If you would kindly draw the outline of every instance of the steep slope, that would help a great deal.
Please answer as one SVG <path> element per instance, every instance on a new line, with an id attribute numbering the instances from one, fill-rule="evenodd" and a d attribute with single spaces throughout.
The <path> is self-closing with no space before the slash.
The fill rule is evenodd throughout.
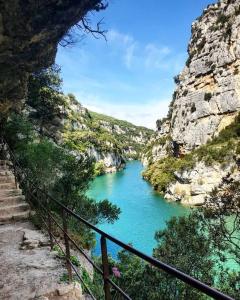
<path id="1" fill-rule="evenodd" d="M 189 56 L 186 66 L 181 74 L 176 79 L 178 86 L 175 92 L 175 97 L 171 119 L 171 133 L 173 140 L 178 148 L 182 147 L 185 152 L 205 143 L 227 125 L 231 123 L 240 108 L 240 46 L 239 42 L 240 34 L 240 0 L 234 1 L 221 1 L 205 10 L 203 14 L 192 26 L 192 37 L 188 48 Z"/>
<path id="2" fill-rule="evenodd" d="M 90 112 L 90 115 L 93 121 L 97 123 L 103 130 L 105 130 L 115 137 L 120 146 L 123 151 L 124 155 L 128 158 L 133 159 L 138 159 L 142 152 L 146 144 L 149 140 L 152 134 L 153 134 L 153 130 L 147 128 L 142 126 L 137 126 L 129 122 L 122 120 L 116 119 L 112 117 L 101 114 L 94 112 Z"/>
<path id="3" fill-rule="evenodd" d="M 53 139 L 57 143 L 77 152 L 86 153 L 96 160 L 96 174 L 102 174 L 108 172 L 113 172 L 124 167 L 126 161 L 130 159 L 139 159 L 144 147 L 153 133 L 153 130 L 131 124 L 131 123 L 113 118 L 105 115 L 89 111 L 80 104 L 72 94 L 64 95 L 59 93 L 58 95 L 62 100 L 62 104 L 57 106 L 53 118 L 39 118 L 39 107 L 33 107 L 28 105 L 25 111 L 39 132 Z"/>
<path id="4" fill-rule="evenodd" d="M 97 174 L 116 171 L 124 166 L 126 161 L 130 159 L 135 159 L 139 158 L 144 146 L 148 141 L 153 131 L 143 127 L 139 127 L 125 121 L 120 120 L 101 114 L 89 111 L 83 107 L 73 98 L 71 97 L 67 111 L 67 117 L 65 120 L 65 127 L 63 135 L 64 144 L 67 144 L 72 149 L 82 152 L 86 152 L 91 156 L 95 158 L 97 162 L 96 169 Z"/>
<path id="5" fill-rule="evenodd" d="M 236 149 L 238 133 L 235 132 L 235 137 L 229 136 L 220 141 L 217 137 L 221 131 L 224 136 L 224 129 L 234 122 L 239 123 L 238 113 L 240 109 L 240 4 L 240 0 L 221 0 L 216 4 L 210 5 L 204 11 L 201 17 L 192 23 L 192 36 L 188 48 L 189 57 L 183 70 L 175 79 L 177 85 L 169 110 L 167 118 L 157 121 L 157 130 L 150 143 L 143 158 L 144 163 L 149 165 L 144 175 L 154 186 L 158 190 L 170 199 L 177 200 L 191 204 L 203 204 L 205 198 L 224 178 L 237 169 Z M 207 165 L 204 158 L 211 156 L 211 167 Z M 228 135 L 231 131 L 231 127 L 228 127 Z"/>

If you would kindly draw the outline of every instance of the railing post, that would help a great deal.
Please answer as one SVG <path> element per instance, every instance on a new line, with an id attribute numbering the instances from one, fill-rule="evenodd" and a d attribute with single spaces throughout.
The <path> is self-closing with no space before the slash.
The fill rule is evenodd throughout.
<path id="1" fill-rule="evenodd" d="M 110 285 L 108 281 L 109 277 L 109 267 L 108 258 L 107 249 L 106 238 L 103 236 L 101 236 L 101 250 L 102 258 L 103 270 L 104 288 L 105 296 L 105 300 L 111 300 Z"/>
<path id="2" fill-rule="evenodd" d="M 0 159 L 4 159 L 4 148 L 3 133 L 3 127 L 1 121 L 0 124 Z"/>
<path id="3" fill-rule="evenodd" d="M 66 212 L 63 208 L 62 211 L 63 226 L 64 234 L 65 249 L 66 253 L 66 265 L 68 273 L 69 281 L 70 282 L 72 282 L 72 268 L 70 262 L 70 249 L 69 242 L 67 234 L 68 233 L 67 224 Z"/>
<path id="4" fill-rule="evenodd" d="M 47 208 L 48 214 L 47 218 L 48 224 L 48 230 L 49 234 L 50 244 L 51 249 L 53 249 L 53 245 L 54 245 L 53 241 L 52 232 L 52 220 L 50 214 L 50 213 L 49 198 L 48 200 L 47 198 Z"/>
<path id="5" fill-rule="evenodd" d="M 15 163 L 13 163 L 13 171 L 14 175 L 15 185 L 16 189 L 18 189 L 17 174 Z"/>

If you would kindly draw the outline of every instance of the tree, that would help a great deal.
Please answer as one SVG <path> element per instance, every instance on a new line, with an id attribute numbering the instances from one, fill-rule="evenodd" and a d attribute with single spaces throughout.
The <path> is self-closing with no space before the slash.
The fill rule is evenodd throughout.
<path id="1" fill-rule="evenodd" d="M 214 284 L 215 269 L 214 271 L 215 262 L 212 256 L 212 245 L 207 236 L 201 229 L 201 223 L 195 218 L 194 214 L 190 214 L 189 216 L 173 218 L 167 223 L 167 228 L 156 233 L 155 237 L 159 245 L 153 250 L 153 256 L 159 260 L 171 265 L 189 275 L 211 286 Z M 153 268 L 147 267 L 149 278 L 155 278 L 149 281 L 152 283 L 152 288 L 150 292 L 152 299 L 158 299 L 159 293 L 164 297 L 161 299 L 205 299 L 205 296 L 201 293 L 182 282 Z"/>
<path id="2" fill-rule="evenodd" d="M 25 179 L 21 185 L 28 199 L 37 205 L 38 201 L 42 201 L 43 205 L 46 205 L 47 193 L 60 202 L 89 221 L 95 224 L 105 221 L 111 223 L 115 221 L 118 217 L 120 210 L 117 206 L 112 204 L 107 200 L 96 202 L 86 196 L 86 192 L 89 188 L 89 184 L 94 177 L 94 165 L 92 160 L 86 155 L 77 155 L 57 145 L 53 142 L 45 137 L 40 138 L 33 129 L 30 122 L 23 117 L 19 116 L 15 116 L 10 119 L 5 131 L 5 135 L 10 142 L 11 147 L 20 164 L 21 168 L 25 174 L 23 179 Z M 93 246 L 95 239 L 90 230 L 72 218 L 68 218 L 71 232 L 82 245 L 89 248 Z M 61 209 L 50 200 L 50 209 L 55 213 L 56 217 L 61 217 Z M 40 192 L 39 187 L 44 193 Z"/>
<path id="3" fill-rule="evenodd" d="M 213 191 L 210 198 L 206 202 L 206 207 L 195 212 L 195 217 L 201 222 L 202 230 L 208 233 L 209 239 L 213 245 L 213 255 L 219 260 L 218 277 L 218 281 L 217 285 L 221 288 L 221 290 L 235 299 L 240 299 L 239 295 L 240 285 L 240 185 L 239 181 L 228 175 L 223 181 L 219 188 Z"/>
<path id="4" fill-rule="evenodd" d="M 60 68 L 56 65 L 52 66 L 35 73 L 31 75 L 29 79 L 27 105 L 28 105 L 35 110 L 30 112 L 30 118 L 37 120 L 40 128 L 40 134 L 43 134 L 43 127 L 45 126 L 57 116 L 59 116 L 61 112 L 61 107 L 65 106 L 65 101 L 64 96 L 61 91 L 61 87 L 62 81 L 60 78 Z"/>
<path id="5" fill-rule="evenodd" d="M 224 261 L 227 260 L 234 260 L 240 267 L 240 184 L 238 180 L 236 181 L 230 178 L 226 178 L 218 189 L 214 190 L 211 195 L 210 199 L 207 200 L 205 208 L 200 210 L 197 215 L 200 220 L 201 220 L 203 228 L 208 232 L 210 237 L 214 244 L 214 246 L 218 256 Z"/>
<path id="6" fill-rule="evenodd" d="M 153 256 L 159 260 L 171 265 L 188 274 L 210 285 L 213 284 L 215 274 L 214 267 L 214 262 L 211 256 L 211 244 L 206 236 L 200 229 L 200 225 L 192 215 L 184 217 L 172 218 L 167 224 L 167 229 L 156 232 L 156 239 L 158 243 L 157 247 L 153 250 Z M 206 299 L 205 295 L 192 288 L 188 285 L 160 270 L 147 264 L 135 256 L 125 251 L 119 253 L 119 262 L 118 266 L 121 276 L 118 281 L 121 287 L 134 299 L 140 300 L 149 299 L 156 300 L 163 299 Z"/>

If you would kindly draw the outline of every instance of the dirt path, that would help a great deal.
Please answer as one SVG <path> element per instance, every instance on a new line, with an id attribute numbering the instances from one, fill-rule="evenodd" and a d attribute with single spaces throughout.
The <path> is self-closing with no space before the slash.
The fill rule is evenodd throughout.
<path id="1" fill-rule="evenodd" d="M 12 224 L 0 225 L 0 300 L 16 300 L 39 299 L 49 300 L 66 299 L 83 299 L 80 286 L 75 284 L 69 285 L 60 282 L 60 278 L 66 271 L 63 265 L 63 261 L 57 258 L 54 254 L 50 252 L 50 248 L 48 245 L 48 240 L 44 234 L 34 228 L 28 221 Z M 47 297 L 39 297 L 44 295 Z"/>

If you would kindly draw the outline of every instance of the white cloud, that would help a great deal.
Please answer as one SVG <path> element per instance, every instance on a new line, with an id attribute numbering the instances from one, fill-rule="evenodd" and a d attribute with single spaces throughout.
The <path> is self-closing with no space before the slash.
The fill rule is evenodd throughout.
<path id="1" fill-rule="evenodd" d="M 153 68 L 160 69 L 164 67 L 165 67 L 166 63 L 170 63 L 169 62 L 169 55 L 172 52 L 170 48 L 166 46 L 160 47 L 159 47 L 152 43 L 150 43 L 145 46 L 145 67 L 148 68 Z M 167 58 L 167 62 L 166 61 Z"/>
<path id="2" fill-rule="evenodd" d="M 107 40 L 110 42 L 115 42 L 120 44 L 121 45 L 127 45 L 133 42 L 134 41 L 133 37 L 127 34 L 120 33 L 119 31 L 112 29 L 108 31 L 107 36 Z"/>
<path id="3" fill-rule="evenodd" d="M 148 70 L 174 70 L 174 72 L 179 72 L 184 62 L 186 56 L 185 53 L 180 55 L 175 53 L 172 49 L 165 45 L 158 45 L 154 43 L 150 43 L 144 44 L 137 40 L 131 35 L 122 33 L 112 28 L 108 33 L 107 39 L 113 53 L 117 54 L 117 56 L 121 58 L 123 63 L 127 69 L 140 69 L 144 68 Z"/>
<path id="4" fill-rule="evenodd" d="M 156 120 L 165 117 L 167 114 L 170 100 L 166 99 L 158 99 L 146 101 L 145 103 L 128 104 L 114 103 L 110 103 L 102 100 L 96 95 L 90 95 L 76 94 L 78 100 L 86 107 L 90 110 L 101 113 L 120 119 L 128 121 L 136 125 L 143 126 L 154 129 L 156 128 Z"/>
<path id="5" fill-rule="evenodd" d="M 136 43 L 133 43 L 131 44 L 126 48 L 124 56 L 124 62 L 127 68 L 130 69 L 132 66 L 134 58 L 134 53 L 136 49 Z"/>
<path id="6" fill-rule="evenodd" d="M 118 50 L 122 51 L 122 60 L 125 66 L 129 69 L 131 68 L 137 47 L 138 47 L 137 42 L 131 35 L 121 33 L 116 30 L 112 29 L 108 32 L 107 37 L 107 39 L 111 46 L 116 46 Z"/>

